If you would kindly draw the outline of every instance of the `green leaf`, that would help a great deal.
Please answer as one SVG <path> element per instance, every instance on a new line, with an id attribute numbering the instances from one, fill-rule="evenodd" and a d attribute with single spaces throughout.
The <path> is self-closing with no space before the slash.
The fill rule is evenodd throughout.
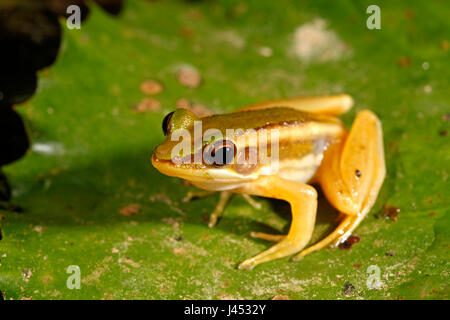
<path id="1" fill-rule="evenodd" d="M 32 298 L 37 299 L 226 299 L 270 299 L 276 295 L 286 295 L 294 299 L 449 299 L 449 239 L 449 119 L 449 4 L 444 2 L 381 2 L 381 30 L 369 30 L 366 26 L 368 1 L 253 1 L 188 2 L 180 1 L 127 1 L 120 17 L 112 17 L 93 6 L 89 17 L 80 30 L 68 30 L 63 22 L 63 43 L 57 62 L 39 74 L 38 90 L 30 102 L 18 109 L 29 127 L 34 152 L 4 169 L 13 187 L 13 201 L 24 208 L 23 214 L 1 211 L 3 236 L 0 246 L 0 288 L 6 299 Z M 277 203 L 261 198 L 262 210 L 254 210 L 239 196 L 233 197 L 217 227 L 209 229 L 205 220 L 217 201 L 217 195 L 184 204 L 180 201 L 188 190 L 179 180 L 163 176 L 150 165 L 151 151 L 165 139 L 160 128 L 165 114 L 174 109 L 177 99 L 184 98 L 219 113 L 268 99 L 324 94 L 350 93 L 355 98 L 355 108 L 342 118 L 349 127 L 358 109 L 369 108 L 379 116 L 383 125 L 387 166 L 387 176 L 375 207 L 356 232 L 362 239 L 349 250 L 327 249 L 314 253 L 295 263 L 286 258 L 263 264 L 250 271 L 237 271 L 236 264 L 272 245 L 249 237 L 251 231 L 286 232 L 290 222 L 289 210 Z M 132 109 L 146 97 L 140 90 L 141 83 L 151 78 L 163 84 L 163 91 L 153 97 L 161 102 L 163 108 L 158 112 L 137 113 Z M 329 233 L 335 225 L 336 211 L 321 198 L 314 242 Z M 186 88 L 177 81 L 176 72 L 183 64 L 196 68 L 204 79 L 198 88 Z M 382 285 L 378 290 L 367 288 L 368 266 L 379 266 Z M 81 289 L 69 289 L 67 267 L 78 265 L 81 271 Z M 400 209 L 397 222 L 385 218 L 380 212 L 386 204 Z M 126 216 L 118 212 L 133 203 L 136 215 Z M 354 286 L 353 296 L 343 295 L 346 282 Z"/>

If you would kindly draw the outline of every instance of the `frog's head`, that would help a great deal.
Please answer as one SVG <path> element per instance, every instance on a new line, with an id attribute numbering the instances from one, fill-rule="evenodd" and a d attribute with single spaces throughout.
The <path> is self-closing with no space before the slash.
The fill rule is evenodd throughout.
<path id="1" fill-rule="evenodd" d="M 241 139 L 245 134 L 243 130 L 239 130 L 241 123 L 235 121 L 233 114 L 198 117 L 190 111 L 185 109 L 179 109 L 166 115 L 163 121 L 163 130 L 167 139 L 155 149 L 152 159 L 153 166 L 164 174 L 181 178 L 189 181 L 201 183 L 232 184 L 256 178 L 258 163 L 256 152 L 258 143 L 256 137 Z"/>

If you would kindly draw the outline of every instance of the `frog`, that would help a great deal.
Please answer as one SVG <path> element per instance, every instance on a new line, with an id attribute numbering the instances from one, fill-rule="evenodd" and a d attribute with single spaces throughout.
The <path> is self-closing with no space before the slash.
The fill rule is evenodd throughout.
<path id="1" fill-rule="evenodd" d="M 264 101 L 244 107 L 230 113 L 198 116 L 186 109 L 178 109 L 166 115 L 162 125 L 166 140 L 156 147 L 151 158 L 152 165 L 162 174 L 183 179 L 202 191 L 190 191 L 184 200 L 189 201 L 194 198 L 220 192 L 219 202 L 209 218 L 209 226 L 213 227 L 221 216 L 230 197 L 235 194 L 243 195 L 252 205 L 256 206 L 252 196 L 271 198 L 289 202 L 292 220 L 287 234 L 271 234 L 260 232 L 251 232 L 250 237 L 275 242 L 271 247 L 237 264 L 240 270 L 249 270 L 262 263 L 290 256 L 296 261 L 303 259 L 306 255 L 329 246 L 336 247 L 344 243 L 368 214 L 375 203 L 384 180 L 386 173 L 382 127 L 381 122 L 375 113 L 367 109 L 363 109 L 356 113 L 352 126 L 348 130 L 339 116 L 349 111 L 354 106 L 354 99 L 348 93 L 322 96 L 311 96 Z M 314 231 L 317 211 L 319 187 L 326 199 L 339 213 L 339 221 L 335 230 L 322 239 L 308 247 Z M 180 130 L 195 137 L 184 144 L 190 148 L 180 148 Z M 205 134 L 213 129 L 218 134 L 212 135 Z M 277 161 L 267 161 L 269 153 L 272 158 Z"/>

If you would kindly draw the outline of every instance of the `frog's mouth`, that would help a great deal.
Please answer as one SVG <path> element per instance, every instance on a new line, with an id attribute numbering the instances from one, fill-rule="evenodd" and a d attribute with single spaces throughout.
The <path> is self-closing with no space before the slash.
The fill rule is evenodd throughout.
<path id="1" fill-rule="evenodd" d="M 152 157 L 152 164 L 157 170 L 166 175 L 180 178 L 194 182 L 204 182 L 222 184 L 231 184 L 241 183 L 256 178 L 251 176 L 244 176 L 234 171 L 231 167 L 227 169 L 223 168 L 207 168 L 204 166 L 196 166 L 176 165 L 170 160 L 160 159 L 154 154 Z"/>

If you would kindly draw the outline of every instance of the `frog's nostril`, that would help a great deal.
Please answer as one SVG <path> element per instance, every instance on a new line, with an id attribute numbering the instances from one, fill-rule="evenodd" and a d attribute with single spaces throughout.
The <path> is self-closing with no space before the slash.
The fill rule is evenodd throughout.
<path id="1" fill-rule="evenodd" d="M 171 150 L 170 146 L 167 146 L 163 144 L 164 145 L 159 145 L 154 151 L 154 156 L 160 160 L 165 159 L 165 160 L 170 159 L 171 151 Z"/>
<path id="2" fill-rule="evenodd" d="M 157 156 L 155 157 L 160 158 L 162 154 L 162 150 L 161 150 L 160 146 L 159 146 L 155 148 L 154 153 L 154 157 Z"/>

